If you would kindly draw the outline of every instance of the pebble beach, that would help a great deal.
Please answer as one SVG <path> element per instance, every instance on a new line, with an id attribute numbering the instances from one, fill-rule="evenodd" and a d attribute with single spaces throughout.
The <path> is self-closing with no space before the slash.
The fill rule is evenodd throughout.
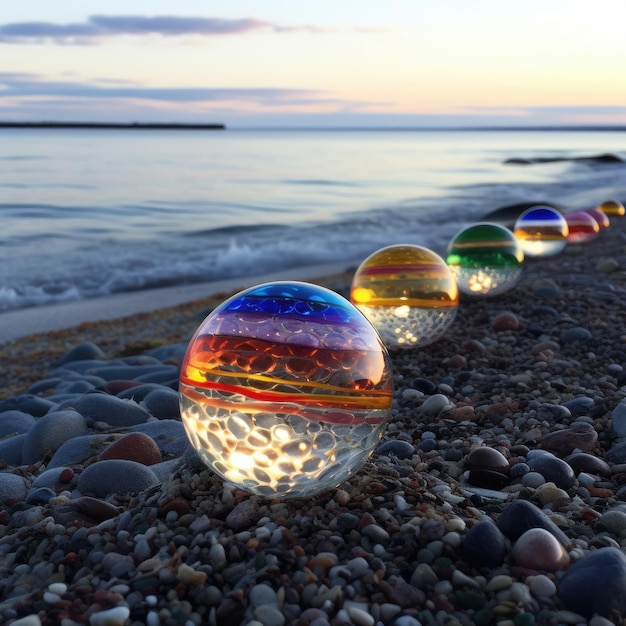
<path id="1" fill-rule="evenodd" d="M 522 281 L 511 291 L 495 298 L 462 298 L 455 321 L 440 341 L 418 350 L 391 350 L 395 385 L 392 418 L 375 453 L 354 477 L 333 489 L 308 499 L 262 499 L 225 484 L 202 463 L 190 447 L 179 415 L 177 386 L 181 360 L 194 330 L 226 293 L 188 304 L 24 337 L 0 344 L 0 583 L 0 624 L 20 626 L 60 625 L 123 626 L 133 625 L 374 626 L 623 624 L 626 614 L 626 219 L 615 216 L 594 242 L 569 246 L 558 256 L 526 260 Z M 349 270 L 312 280 L 347 296 L 353 272 Z"/>

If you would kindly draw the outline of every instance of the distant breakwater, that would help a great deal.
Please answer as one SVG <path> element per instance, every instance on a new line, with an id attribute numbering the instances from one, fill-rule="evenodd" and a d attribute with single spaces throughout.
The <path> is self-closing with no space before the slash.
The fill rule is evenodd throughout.
<path id="1" fill-rule="evenodd" d="M 226 125 L 214 123 L 210 124 L 165 123 L 110 123 L 88 122 L 4 122 L 0 121 L 0 128 L 44 128 L 59 129 L 109 129 L 152 130 L 226 130 Z"/>

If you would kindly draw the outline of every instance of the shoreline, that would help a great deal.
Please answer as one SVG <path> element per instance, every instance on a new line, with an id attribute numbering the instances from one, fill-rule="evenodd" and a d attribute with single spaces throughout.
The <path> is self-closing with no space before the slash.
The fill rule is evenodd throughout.
<path id="1" fill-rule="evenodd" d="M 316 278 L 342 273 L 358 265 L 359 261 L 352 262 L 339 262 L 303 267 L 251 276 L 201 283 L 119 293 L 101 297 L 0 312 L 0 345 L 29 335 L 45 333 L 67 329 L 84 323 L 107 321 L 197 302 L 212 298 L 217 294 L 233 293 L 260 283 L 279 280 L 294 280 L 309 281 Z"/>

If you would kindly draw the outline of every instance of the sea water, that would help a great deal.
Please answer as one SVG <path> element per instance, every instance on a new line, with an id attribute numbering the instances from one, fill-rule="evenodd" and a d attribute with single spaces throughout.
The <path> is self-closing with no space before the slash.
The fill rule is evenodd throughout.
<path id="1" fill-rule="evenodd" d="M 402 242 L 426 246 L 442 255 L 453 234 L 496 208 L 519 202 L 556 202 L 576 211 L 606 200 L 602 191 L 626 185 L 626 165 L 582 161 L 516 165 L 504 163 L 510 158 L 568 158 L 610 153 L 626 158 L 626 132 L 498 130 L 228 130 L 224 131 L 146 130 L 0 129 L 0 311 L 138 290 L 243 277 L 320 264 L 358 262 L 381 247 Z"/>

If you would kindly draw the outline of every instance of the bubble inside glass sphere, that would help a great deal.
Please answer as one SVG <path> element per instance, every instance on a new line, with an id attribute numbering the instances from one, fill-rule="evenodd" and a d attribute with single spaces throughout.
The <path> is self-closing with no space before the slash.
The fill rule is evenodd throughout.
<path id="1" fill-rule="evenodd" d="M 594 217 L 587 212 L 583 211 L 569 213 L 564 215 L 567 222 L 569 231 L 568 236 L 568 241 L 572 243 L 585 243 L 594 239 L 598 236 L 600 230 L 600 226 Z"/>
<path id="2" fill-rule="evenodd" d="M 486 296 L 498 295 L 511 289 L 517 284 L 522 274 L 524 255 L 521 244 L 510 230 L 501 225 L 490 223 L 476 223 L 462 230 L 449 242 L 446 261 L 456 278 L 459 290 L 464 294 Z"/>
<path id="3" fill-rule="evenodd" d="M 608 200 L 597 206 L 597 210 L 607 215 L 612 216 L 623 216 L 626 214 L 626 210 L 624 206 L 621 202 L 614 200 Z"/>
<path id="4" fill-rule="evenodd" d="M 408 348 L 425 346 L 439 339 L 454 320 L 458 305 L 458 290 L 454 276 L 442 258 L 434 252 L 424 247 L 410 244 L 400 244 L 382 248 L 365 259 L 358 268 L 353 278 L 350 300 L 373 324 L 389 348 Z"/>
<path id="5" fill-rule="evenodd" d="M 312 284 L 296 282 L 272 282 L 247 289 L 222 303 L 203 321 L 189 344 L 182 365 L 179 390 L 182 420 L 190 442 L 204 461 L 225 480 L 251 493 L 264 496 L 295 497 L 309 496 L 342 483 L 361 468 L 379 441 L 389 418 L 393 389 L 392 369 L 388 353 L 372 325 L 349 301 L 333 291 Z"/>
<path id="6" fill-rule="evenodd" d="M 566 247 L 569 230 L 566 220 L 560 212 L 548 206 L 538 205 L 525 210 L 515 222 L 514 234 L 521 243 L 525 256 L 532 257 L 551 256 L 559 253 Z"/>

